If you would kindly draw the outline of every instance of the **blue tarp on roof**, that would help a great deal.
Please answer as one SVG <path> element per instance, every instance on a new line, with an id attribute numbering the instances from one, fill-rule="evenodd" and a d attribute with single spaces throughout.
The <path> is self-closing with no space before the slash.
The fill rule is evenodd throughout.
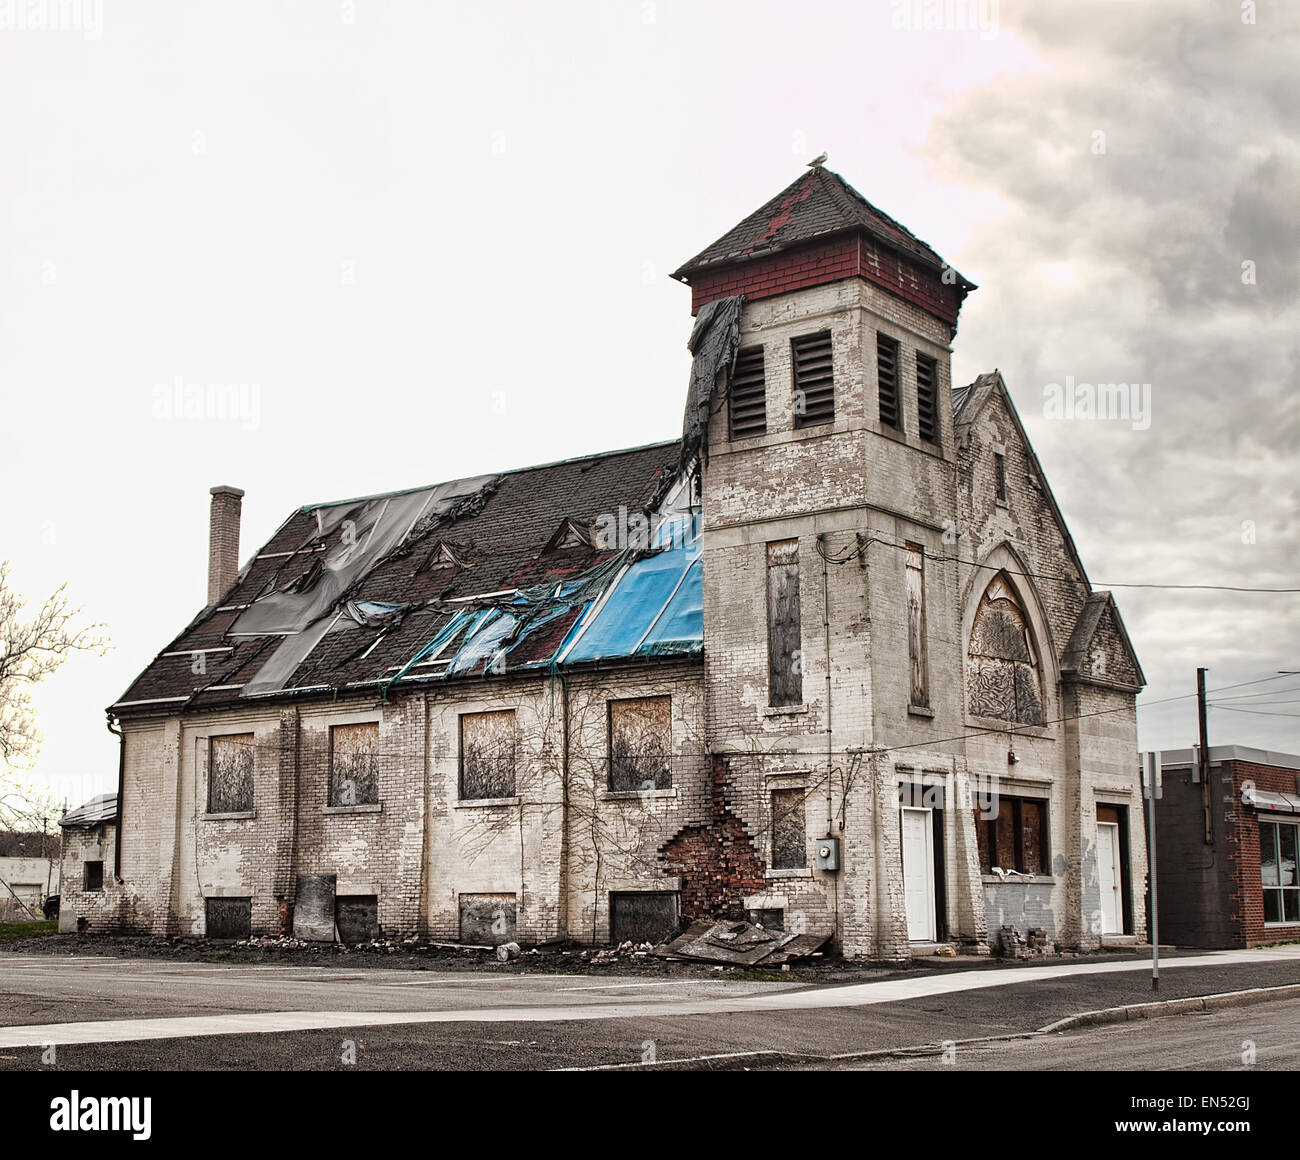
<path id="1" fill-rule="evenodd" d="M 669 652 L 698 652 L 702 647 L 702 579 L 701 546 L 697 528 L 691 528 L 693 538 L 630 565 L 562 662 L 569 663 Z"/>
<path id="2" fill-rule="evenodd" d="M 415 677 L 415 664 L 436 654 L 447 657 L 447 665 L 435 674 L 419 673 L 419 679 L 447 679 L 478 670 L 487 673 L 641 656 L 699 654 L 702 650 L 702 568 L 699 518 L 670 521 L 658 527 L 652 545 L 655 554 L 640 556 L 623 565 L 617 556 L 577 579 L 506 596 L 498 607 L 462 613 L 447 624 L 389 680 L 383 683 L 384 693 L 394 683 Z M 521 661 L 511 664 L 512 652 L 539 628 L 581 607 L 581 611 L 555 648 L 542 655 L 520 649 Z"/>

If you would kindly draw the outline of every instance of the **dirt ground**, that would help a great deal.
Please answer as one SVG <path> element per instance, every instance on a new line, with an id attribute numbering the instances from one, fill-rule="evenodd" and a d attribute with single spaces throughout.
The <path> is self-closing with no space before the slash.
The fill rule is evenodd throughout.
<path id="1" fill-rule="evenodd" d="M 736 967 L 660 959 L 645 947 L 599 948 L 573 943 L 525 949 L 517 959 L 500 963 L 492 950 L 430 944 L 415 940 L 381 939 L 353 946 L 334 943 L 305 943 L 290 939 L 258 938 L 240 941 L 134 936 L 54 934 L 4 940 L 0 954 L 94 955 L 234 964 L 302 965 L 419 970 L 603 975 L 741 978 L 829 983 L 865 981 L 912 971 L 985 968 L 1023 964 L 987 956 L 923 959 L 904 965 L 845 960 L 829 952 L 789 964 L 788 971 L 777 967 Z M 1081 956 L 1095 961 L 1137 957 L 1132 951 Z M 1034 962 L 1066 961 L 1078 955 L 1056 955 L 1034 958 Z"/>

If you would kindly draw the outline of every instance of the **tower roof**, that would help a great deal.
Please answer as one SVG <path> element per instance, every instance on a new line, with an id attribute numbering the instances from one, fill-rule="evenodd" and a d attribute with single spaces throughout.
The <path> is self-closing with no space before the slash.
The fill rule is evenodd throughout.
<path id="1" fill-rule="evenodd" d="M 937 253 L 905 227 L 874 206 L 838 174 L 819 166 L 812 168 L 673 273 L 672 277 L 685 281 L 702 269 L 769 255 L 800 244 L 847 232 L 863 230 L 882 244 L 932 269 L 943 270 L 947 265 Z M 957 275 L 958 281 L 964 288 L 975 289 L 974 284 Z"/>

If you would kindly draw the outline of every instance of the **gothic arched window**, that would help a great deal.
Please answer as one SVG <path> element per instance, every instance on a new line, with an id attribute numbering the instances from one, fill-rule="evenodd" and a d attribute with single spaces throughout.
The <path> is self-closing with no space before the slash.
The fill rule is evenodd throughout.
<path id="1" fill-rule="evenodd" d="M 1038 662 L 1026 615 L 1005 576 L 999 573 L 989 584 L 980 600 L 972 626 L 967 659 L 967 690 L 969 711 L 973 715 L 1004 720 L 1024 725 L 1041 725 L 1043 721 L 1042 699 Z"/>

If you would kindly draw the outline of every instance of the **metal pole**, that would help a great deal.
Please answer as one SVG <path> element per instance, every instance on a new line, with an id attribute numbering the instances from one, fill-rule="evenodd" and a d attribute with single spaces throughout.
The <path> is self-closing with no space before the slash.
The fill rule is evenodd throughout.
<path id="1" fill-rule="evenodd" d="M 1155 764 L 1159 759 L 1158 753 L 1154 753 L 1152 759 L 1151 771 L 1147 786 L 1148 808 L 1148 863 L 1150 879 L 1152 935 L 1152 991 L 1157 993 L 1159 985 L 1159 952 L 1156 839 L 1156 796 L 1157 790 Z"/>

